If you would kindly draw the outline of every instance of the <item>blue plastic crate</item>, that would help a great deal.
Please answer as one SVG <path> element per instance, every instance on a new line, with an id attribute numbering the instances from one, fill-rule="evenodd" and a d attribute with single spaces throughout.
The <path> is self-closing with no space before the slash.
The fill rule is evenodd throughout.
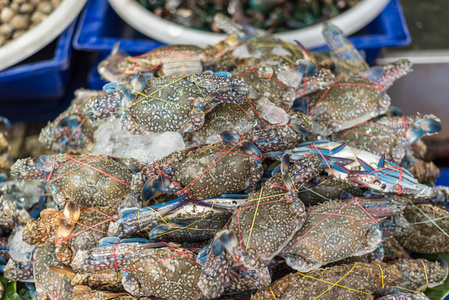
<path id="1" fill-rule="evenodd" d="M 447 167 L 443 167 L 445 168 L 440 168 L 440 176 L 435 182 L 436 185 L 440 185 L 449 186 L 449 168 Z"/>
<path id="2" fill-rule="evenodd" d="M 2 115 L 8 115 L 8 111 L 15 111 L 19 105 L 23 111 L 26 105 L 42 103 L 52 103 L 62 98 L 65 94 L 71 68 L 72 46 L 72 40 L 76 27 L 76 19 L 60 36 L 58 39 L 34 55 L 23 62 L 4 71 L 0 72 L 0 104 L 2 104 Z M 40 55 L 46 57 L 43 61 L 39 59 Z"/>
<path id="3" fill-rule="evenodd" d="M 100 89 L 105 82 L 100 78 L 96 69 L 96 64 L 109 53 L 116 43 L 120 42 L 120 48 L 132 55 L 142 54 L 164 44 L 148 38 L 132 28 L 128 25 L 115 13 L 106 0 L 98 0 L 94 1 L 90 0 L 81 18 L 74 40 L 74 47 L 79 50 L 100 51 L 88 78 L 88 88 Z M 386 47 L 403 46 L 410 43 L 410 37 L 400 5 L 399 0 L 391 0 L 379 16 L 376 18 L 364 28 L 350 37 L 349 40 L 359 49 L 365 52 L 368 63 L 373 63 L 381 48 Z M 326 47 L 321 47 L 313 50 L 326 50 Z"/>

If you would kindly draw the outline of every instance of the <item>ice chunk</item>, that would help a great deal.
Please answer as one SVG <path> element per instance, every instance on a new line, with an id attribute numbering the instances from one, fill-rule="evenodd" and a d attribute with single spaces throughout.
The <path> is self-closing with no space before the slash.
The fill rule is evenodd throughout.
<path id="1" fill-rule="evenodd" d="M 255 55 L 251 55 L 248 50 L 246 45 L 242 45 L 234 49 L 233 54 L 234 56 L 238 56 L 244 58 L 249 58 L 254 56 Z"/>
<path id="2" fill-rule="evenodd" d="M 263 97 L 258 101 L 257 105 L 258 107 L 258 111 L 262 118 L 272 124 L 283 125 L 289 124 L 288 123 L 290 119 L 288 115 L 285 111 L 284 109 L 280 108 L 275 105 L 270 101 L 267 98 Z"/>
<path id="3" fill-rule="evenodd" d="M 158 159 L 166 156 L 174 151 L 184 149 L 185 145 L 181 134 L 177 132 L 151 133 L 146 135 L 133 135 L 123 128 L 120 119 L 111 118 L 100 121 L 98 129 L 94 132 L 94 145 L 90 152 L 92 154 L 97 154 L 121 157 L 134 158 L 146 163 L 151 163 Z"/>
<path id="4" fill-rule="evenodd" d="M 274 47 L 271 52 L 273 53 L 271 54 L 280 55 L 288 56 L 292 53 L 279 45 L 278 45 Z"/>
<path id="5" fill-rule="evenodd" d="M 12 258 L 17 261 L 22 262 L 28 261 L 32 258 L 32 254 L 35 247 L 30 245 L 23 241 L 22 236 L 25 226 L 17 226 L 13 231 L 8 239 L 8 243 L 10 247 L 9 253 Z"/>

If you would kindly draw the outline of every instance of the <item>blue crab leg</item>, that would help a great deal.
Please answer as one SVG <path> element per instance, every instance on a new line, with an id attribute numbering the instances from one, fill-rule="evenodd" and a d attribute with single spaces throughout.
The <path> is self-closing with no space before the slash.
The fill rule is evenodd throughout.
<path id="1" fill-rule="evenodd" d="M 166 223 L 168 224 L 159 225 L 155 227 L 150 231 L 149 236 L 150 239 L 153 240 L 157 239 L 160 236 L 173 230 L 174 229 L 184 228 L 188 226 L 189 224 L 184 222 L 176 221 L 177 222 Z"/>
<path id="2" fill-rule="evenodd" d="M 224 230 L 216 234 L 217 235 L 212 244 L 212 249 L 214 254 L 217 255 L 221 254 L 224 250 L 227 250 L 229 254 L 234 255 L 234 251 L 233 250 L 237 247 L 238 243 L 235 233 L 231 230 Z"/>
<path id="3" fill-rule="evenodd" d="M 37 167 L 45 171 L 46 172 L 50 172 L 59 167 L 56 161 L 48 156 L 44 155 L 40 155 L 33 158 L 33 161 Z"/>
<path id="4" fill-rule="evenodd" d="M 232 77 L 231 73 L 230 73 L 226 71 L 218 71 L 212 74 L 219 77 L 227 78 L 228 78 L 228 79 Z"/>
<path id="5" fill-rule="evenodd" d="M 148 225 L 154 221 L 160 219 L 186 204 L 193 203 L 198 206 L 212 207 L 215 209 L 219 209 L 233 211 L 247 200 L 247 195 L 233 195 L 224 195 L 216 199 L 193 200 L 184 196 L 178 198 L 171 201 L 158 204 L 149 207 L 139 208 L 130 208 L 120 211 L 120 219 L 116 222 L 112 222 L 110 225 L 108 234 L 111 235 L 120 237 L 127 236 L 146 230 Z"/>
<path id="6" fill-rule="evenodd" d="M 406 137 L 407 139 L 411 144 L 417 141 L 422 135 L 435 133 L 441 131 L 442 128 L 440 123 L 438 121 L 431 119 L 423 119 L 416 122 L 409 127 L 406 133 Z"/>
<path id="7" fill-rule="evenodd" d="M 361 73 L 363 76 L 368 78 L 372 80 L 377 83 L 379 82 L 379 80 L 383 74 L 384 73 L 384 69 L 382 67 L 376 66 L 377 67 L 373 67 L 366 71 Z"/>
<path id="8" fill-rule="evenodd" d="M 408 182 L 412 184 L 416 184 L 417 182 L 409 172 L 407 173 L 403 171 L 401 177 L 401 172 L 399 171 L 387 168 L 384 167 L 384 160 L 380 159 L 378 167 L 378 170 L 376 170 L 368 164 L 361 159 L 357 158 L 362 167 L 367 171 L 365 172 L 355 172 L 358 173 L 369 174 L 375 176 L 379 176 L 379 180 L 384 181 L 391 184 L 399 184 L 399 178 L 401 178 L 401 183 Z M 403 167 L 401 170 L 405 170 Z M 399 168 L 401 167 L 396 167 Z"/>
<path id="9" fill-rule="evenodd" d="M 70 131 L 72 135 L 75 135 L 77 130 L 81 129 L 80 128 L 81 123 L 82 123 L 80 118 L 79 117 L 79 116 L 74 115 L 72 116 L 68 116 L 62 119 L 58 122 L 58 126 L 70 128 Z"/>
<path id="10" fill-rule="evenodd" d="M 285 186 L 289 189 L 294 189 L 295 187 L 294 183 L 288 172 L 289 167 L 290 163 L 290 155 L 286 154 L 284 154 L 280 165 L 280 169 Z"/>
<path id="11" fill-rule="evenodd" d="M 319 72 L 318 68 L 313 62 L 305 60 L 297 60 L 293 66 L 293 70 L 295 70 L 295 71 L 303 76 L 305 75 L 308 76 L 317 76 Z"/>
<path id="12" fill-rule="evenodd" d="M 336 61 L 341 61 L 344 66 L 346 60 L 356 69 L 352 70 L 358 72 L 361 71 L 367 71 L 367 64 L 364 58 L 360 52 L 351 44 L 340 29 L 335 26 L 331 24 L 326 22 L 323 27 L 323 36 L 330 50 L 331 50 L 332 56 Z"/>
<path id="13" fill-rule="evenodd" d="M 126 266 L 130 258 L 146 249 L 159 248 L 168 246 L 164 243 L 153 243 L 143 239 L 126 239 L 122 240 L 115 238 L 105 238 L 99 241 L 101 246 L 93 248 L 89 250 L 78 251 L 78 252 L 72 261 L 72 267 L 75 272 L 89 272 L 98 271 L 98 265 L 105 269 L 120 269 Z"/>
<path id="14" fill-rule="evenodd" d="M 292 124 L 288 124 L 289 128 L 290 128 L 295 132 L 301 135 L 308 135 L 311 133 L 308 131 L 303 127 L 298 124 L 290 123 Z"/>
<path id="15" fill-rule="evenodd" d="M 133 93 L 139 93 L 143 91 L 147 83 L 147 77 L 142 74 L 143 73 L 138 72 L 132 79 L 130 83 L 133 90 Z"/>
<path id="16" fill-rule="evenodd" d="M 116 90 L 116 88 L 120 87 L 124 87 L 124 85 L 119 83 L 111 82 L 106 84 L 105 84 L 102 89 L 104 93 L 108 93 L 112 92 Z"/>

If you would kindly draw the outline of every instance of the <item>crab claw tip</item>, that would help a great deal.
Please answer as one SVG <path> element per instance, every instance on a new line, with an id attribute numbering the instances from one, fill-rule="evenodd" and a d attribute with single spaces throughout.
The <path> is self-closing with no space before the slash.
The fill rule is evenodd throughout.
<path id="1" fill-rule="evenodd" d="M 237 145 L 240 141 L 240 137 L 237 135 L 229 131 L 223 131 L 220 135 L 223 141 L 231 145 Z"/>

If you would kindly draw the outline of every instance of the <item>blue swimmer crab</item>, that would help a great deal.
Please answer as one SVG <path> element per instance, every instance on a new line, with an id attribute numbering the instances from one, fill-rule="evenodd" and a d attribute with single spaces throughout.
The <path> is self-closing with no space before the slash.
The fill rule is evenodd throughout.
<path id="1" fill-rule="evenodd" d="M 191 145 L 209 144 L 220 140 L 220 135 L 223 131 L 223 129 L 240 135 L 250 130 L 254 134 L 258 133 L 262 135 L 269 134 L 264 142 L 268 145 L 271 142 L 271 145 L 293 140 L 300 132 L 294 133 L 286 128 L 281 129 L 282 126 L 289 125 L 297 125 L 297 129 L 301 131 L 302 135 L 308 134 L 311 130 L 312 122 L 310 118 L 303 113 L 277 107 L 266 99 L 255 100 L 246 98 L 246 102 L 242 104 L 222 104 L 206 115 L 206 119 L 204 125 L 198 130 L 194 132 L 184 134 L 184 140 Z M 296 144 L 301 140 L 299 136 Z M 256 140 L 261 143 L 261 138 Z M 243 138 L 247 139 L 248 134 Z M 279 133 L 274 133 L 277 129 Z M 271 148 L 270 151 L 275 151 Z"/>
<path id="2" fill-rule="evenodd" d="M 98 97 L 100 91 L 86 90 L 80 89 L 75 91 L 75 97 L 70 106 L 53 121 L 48 123 L 41 131 L 39 135 L 39 140 L 43 145 L 57 153 L 65 153 L 69 151 L 84 151 L 90 146 L 93 141 L 94 132 L 98 125 L 92 120 L 84 115 L 84 107 L 90 98 Z"/>
<path id="3" fill-rule="evenodd" d="M 424 259 L 401 259 L 388 263 L 388 265 L 396 267 L 402 275 L 402 281 L 396 286 L 386 287 L 375 292 L 374 296 L 381 296 L 397 292 L 409 291 L 422 292 L 428 288 L 432 288 L 443 284 L 447 278 L 448 274 L 448 265 L 446 261 L 442 259 L 437 259 L 435 262 Z"/>
<path id="4" fill-rule="evenodd" d="M 61 262 L 65 264 L 70 264 L 74 255 L 79 251 L 89 249 L 98 246 L 99 240 L 107 236 L 106 233 L 110 222 L 115 218 L 111 217 L 117 212 L 117 208 L 113 206 L 105 207 L 91 207 L 80 209 L 78 205 L 72 201 L 67 201 L 63 213 L 53 209 L 46 209 L 41 214 L 41 218 L 28 223 L 23 233 L 23 240 L 31 245 L 41 245 L 51 242 L 55 244 L 56 248 L 56 255 Z"/>
<path id="5" fill-rule="evenodd" d="M 407 207 L 404 213 L 405 218 L 409 221 L 412 229 L 405 235 L 398 238 L 398 240 L 403 247 L 410 251 L 418 253 L 437 253 L 446 251 L 449 246 L 449 238 L 447 235 L 449 228 L 448 220 L 449 212 L 446 208 L 427 204 L 410 204 Z"/>
<path id="6" fill-rule="evenodd" d="M 241 103 L 248 92 L 248 85 L 242 80 L 230 78 L 229 73 L 216 75 L 202 74 L 181 77 L 171 76 L 156 78 L 148 78 L 140 73 L 135 75 L 129 84 L 115 88 L 115 90 L 92 100 L 87 103 L 84 110 L 86 116 L 93 118 L 104 118 L 115 114 L 119 114 L 126 129 L 133 134 L 144 134 L 148 132 L 156 132 L 175 131 L 188 132 L 196 130 L 203 125 L 205 114 L 221 103 Z"/>
<path id="7" fill-rule="evenodd" d="M 232 197 L 219 197 L 215 199 L 197 200 L 193 200 L 184 196 L 174 200 L 143 208 L 131 208 L 120 211 L 120 218 L 115 222 L 110 223 L 108 233 L 109 236 L 123 237 L 132 236 L 140 232 L 146 232 L 151 240 L 158 241 L 162 240 L 175 242 L 198 241 L 203 241 L 208 240 L 214 237 L 215 233 L 222 229 L 233 213 L 238 207 L 246 201 L 247 196 L 243 194 L 241 198 L 235 198 L 236 195 L 229 195 Z"/>
<path id="8" fill-rule="evenodd" d="M 332 52 L 332 58 L 338 66 L 343 67 L 340 74 L 330 88 L 324 91 L 319 91 L 307 97 L 302 97 L 299 102 L 300 109 L 312 117 L 314 124 L 311 132 L 325 136 L 354 126 L 385 113 L 390 105 L 390 99 L 384 90 L 393 82 L 410 71 L 410 63 L 401 62 L 393 66 L 369 68 L 359 52 L 349 42 L 338 28 L 328 24 L 324 28 L 323 34 Z"/>
<path id="9" fill-rule="evenodd" d="M 135 296 L 150 296 L 161 297 L 165 299 L 197 299 L 201 296 L 201 292 L 196 284 L 198 280 L 201 269 L 199 265 L 195 262 L 196 258 L 195 250 L 189 250 L 174 244 L 160 244 L 149 243 L 141 239 L 132 239 L 128 241 L 113 240 L 111 241 L 106 240 L 102 246 L 88 250 L 79 252 L 72 263 L 73 271 L 93 272 L 110 269 L 115 269 L 121 273 L 121 281 L 126 291 Z"/>
<path id="10" fill-rule="evenodd" d="M 305 60 L 300 60 L 292 65 L 273 65 L 265 64 L 257 65 L 252 67 L 248 66 L 240 66 L 231 72 L 236 78 L 243 79 L 249 86 L 249 97 L 256 99 L 264 97 L 278 106 L 281 107 L 291 108 L 296 98 L 309 94 L 317 90 L 325 90 L 331 86 L 335 79 L 334 75 L 328 69 L 320 69 L 312 62 Z"/>
<path id="11" fill-rule="evenodd" d="M 225 227 L 226 229 L 218 233 L 206 251 L 207 260 L 203 266 L 202 274 L 198 284 L 206 298 L 213 298 L 219 296 L 223 291 L 224 286 L 232 275 L 231 269 L 237 265 L 239 269 L 245 268 L 254 272 L 253 280 L 255 285 L 259 287 L 269 286 L 271 279 L 267 265 L 285 246 L 297 230 L 299 230 L 305 221 L 306 217 L 304 204 L 297 197 L 295 186 L 300 186 L 319 174 L 322 166 L 317 156 L 310 156 L 302 158 L 289 167 L 289 158 L 287 154 L 282 159 L 281 171 L 272 176 L 259 190 L 249 194 L 248 200 L 239 208 Z"/>
<path id="12" fill-rule="evenodd" d="M 150 243 L 143 239 L 132 239 L 122 240 L 115 238 L 105 238 L 100 247 L 78 252 L 72 264 L 73 272 L 89 273 L 100 272 L 113 269 L 120 272 L 120 279 L 126 291 L 134 296 L 153 296 L 165 299 L 202 299 L 202 293 L 197 285 L 201 272 L 201 258 L 198 262 L 197 252 L 198 248 L 186 248 L 174 243 Z M 226 292 L 235 292 L 246 288 L 244 284 L 246 279 L 244 274 L 240 274 L 238 282 L 234 281 L 226 287 Z M 104 284 L 117 283 L 117 276 L 108 279 Z"/>
<path id="13" fill-rule="evenodd" d="M 305 274 L 299 272 L 290 274 L 272 283 L 269 289 L 259 291 L 250 299 L 255 300 L 267 300 L 275 298 L 280 300 L 295 299 L 317 299 L 317 298 L 329 300 L 358 299 L 374 299 L 369 295 L 377 290 L 385 287 L 397 285 L 403 277 L 396 267 L 383 263 L 360 263 L 340 265 L 321 269 L 317 269 Z"/>
<path id="14" fill-rule="evenodd" d="M 160 70 L 162 74 L 167 76 L 173 74 L 178 76 L 182 76 L 203 73 L 203 67 L 211 66 L 222 54 L 213 47 L 207 47 L 203 49 L 197 46 L 191 45 L 170 45 L 162 46 L 143 54 L 132 57 L 119 50 L 119 45 L 117 44 L 110 55 L 104 60 L 100 62 L 97 68 L 101 76 L 110 82 L 115 82 L 125 84 L 137 73 L 144 73 L 153 72 L 156 70 Z"/>
<path id="15" fill-rule="evenodd" d="M 195 199 L 205 199 L 218 197 L 224 194 L 230 194 L 238 192 L 254 185 L 260 180 L 263 172 L 261 153 L 250 141 L 242 140 L 237 143 L 225 140 L 225 141 L 203 146 L 197 146 L 174 152 L 167 156 L 157 161 L 134 176 L 132 186 L 134 191 L 141 194 L 144 201 L 154 198 L 163 193 L 186 194 Z"/>
<path id="16" fill-rule="evenodd" d="M 301 272 L 307 272 L 325 265 L 348 257 L 359 256 L 375 251 L 380 245 L 382 238 L 381 228 L 383 219 L 388 216 L 396 215 L 404 209 L 406 205 L 384 198 L 355 198 L 347 201 L 330 201 L 307 208 L 307 218 L 303 226 L 295 234 L 280 253 L 290 267 Z"/>
<path id="17" fill-rule="evenodd" d="M 349 146 L 368 151 L 380 156 L 385 154 L 385 158 L 390 160 L 397 164 L 401 164 L 404 159 L 413 160 L 413 155 L 410 146 L 421 138 L 422 136 L 434 134 L 441 131 L 441 126 L 440 121 L 435 115 L 419 115 L 406 117 L 405 116 L 383 117 L 376 120 L 366 122 L 358 125 L 346 131 L 342 131 L 331 136 L 335 139 L 339 139 L 349 142 Z"/>
<path id="18" fill-rule="evenodd" d="M 307 114 L 312 117 L 313 122 L 312 133 L 327 136 L 335 132 L 349 128 L 385 113 L 390 105 L 390 98 L 385 92 L 384 88 L 376 82 L 379 78 L 378 74 L 373 74 L 379 69 L 374 69 L 366 72 L 360 75 L 346 78 L 342 77 L 337 78 L 333 84 L 329 89 L 322 91 L 318 91 L 307 97 L 301 97 L 300 102 L 302 112 Z"/>
<path id="19" fill-rule="evenodd" d="M 427 198 L 431 199 L 447 197 L 447 187 L 437 187 L 431 188 L 418 182 L 408 170 L 393 163 L 385 158 L 384 156 L 380 157 L 367 151 L 353 148 L 344 143 L 325 141 L 318 142 L 306 143 L 299 144 L 296 148 L 286 151 L 292 154 L 293 159 L 299 158 L 311 153 L 319 155 L 323 162 L 323 166 L 328 174 L 333 176 L 339 180 L 382 193 L 390 193 L 412 195 L 416 198 L 423 199 Z"/>
<path id="20" fill-rule="evenodd" d="M 378 298 L 376 299 L 378 300 L 431 300 L 423 293 L 410 293 L 399 292 L 391 294 Z"/>
<path id="21" fill-rule="evenodd" d="M 122 207 L 129 207 L 127 200 L 131 201 L 130 205 L 135 206 L 135 200 L 131 193 L 131 180 L 134 173 L 138 172 L 141 163 L 133 159 L 120 159 L 106 156 L 88 155 L 79 155 L 59 154 L 51 157 L 43 155 L 38 156 L 34 158 L 20 159 L 16 161 L 11 170 L 11 174 L 21 179 L 44 179 L 46 183 L 50 186 L 53 192 L 54 199 L 59 205 L 63 205 L 69 199 L 74 201 L 83 207 L 100 206 L 106 206 L 117 202 L 118 206 Z"/>

